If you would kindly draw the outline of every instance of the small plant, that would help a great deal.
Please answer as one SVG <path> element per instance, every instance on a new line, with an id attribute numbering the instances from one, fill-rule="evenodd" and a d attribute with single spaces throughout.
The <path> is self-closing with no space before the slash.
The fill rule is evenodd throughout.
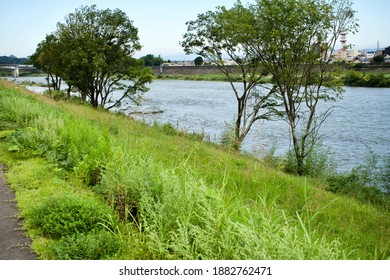
<path id="1" fill-rule="evenodd" d="M 66 236 L 55 242 L 49 247 L 53 259 L 62 260 L 90 260 L 113 259 L 120 249 L 123 242 L 114 235 L 105 231 L 95 231 L 88 233 L 77 233 L 70 236 Z"/>
<path id="2" fill-rule="evenodd" d="M 48 198 L 43 204 L 32 209 L 25 215 L 29 220 L 29 224 L 32 228 L 36 228 L 45 236 L 53 238 L 60 238 L 66 236 L 70 236 L 77 233 L 86 233 L 101 227 L 99 224 L 101 216 L 108 213 L 108 208 L 104 208 L 96 201 L 89 198 L 73 196 L 62 196 L 64 197 L 52 198 Z"/>
<path id="3" fill-rule="evenodd" d="M 122 221 L 137 222 L 140 203 L 141 199 L 145 196 L 155 199 L 161 191 L 161 185 L 158 176 L 155 171 L 159 167 L 149 158 L 139 157 L 135 157 L 125 151 L 121 151 L 117 149 L 111 161 L 106 163 L 105 167 L 101 174 L 101 180 L 99 184 L 93 188 L 97 192 L 105 197 L 111 207 L 115 209 Z"/>
<path id="4" fill-rule="evenodd" d="M 220 137 L 220 143 L 223 147 L 228 148 L 233 148 L 234 144 L 234 128 L 232 125 L 228 125 L 226 122 L 225 127 Z"/>
<path id="5" fill-rule="evenodd" d="M 361 201 L 384 206 L 386 209 L 390 209 L 390 197 L 386 192 L 389 188 L 389 180 L 386 174 L 389 174 L 389 165 L 390 159 L 388 159 L 388 163 L 381 167 L 377 156 L 369 149 L 364 163 L 354 168 L 351 172 L 342 174 L 336 174 L 327 179 L 329 185 L 327 189 L 333 192 L 345 194 L 353 197 Z"/>
<path id="6" fill-rule="evenodd" d="M 336 164 L 330 153 L 328 149 L 324 147 L 322 143 L 318 142 L 313 148 L 310 153 L 306 157 L 304 162 L 303 175 L 308 176 L 314 178 L 325 178 L 333 176 L 336 172 Z M 295 158 L 294 153 L 291 149 L 286 156 L 280 158 L 279 161 L 284 160 L 283 168 L 285 172 L 293 174 L 296 172 L 297 165 L 296 156 Z"/>

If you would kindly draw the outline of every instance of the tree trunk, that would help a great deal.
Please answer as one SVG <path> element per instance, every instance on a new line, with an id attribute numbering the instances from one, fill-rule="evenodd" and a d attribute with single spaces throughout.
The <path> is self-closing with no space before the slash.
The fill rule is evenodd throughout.
<path id="1" fill-rule="evenodd" d="M 239 150 L 242 142 L 241 131 L 241 123 L 243 111 L 243 103 L 240 97 L 238 100 L 237 113 L 237 117 L 235 125 L 234 137 L 233 142 L 233 148 L 237 151 Z"/>

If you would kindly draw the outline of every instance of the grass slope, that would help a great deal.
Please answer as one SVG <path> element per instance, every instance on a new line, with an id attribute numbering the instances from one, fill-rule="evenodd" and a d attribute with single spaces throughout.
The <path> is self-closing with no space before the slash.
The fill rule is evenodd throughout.
<path id="1" fill-rule="evenodd" d="M 149 126 L 122 115 L 117 115 L 74 103 L 56 102 L 43 96 L 36 95 L 5 81 L 0 81 L 0 159 L 9 165 L 8 180 L 16 191 L 18 202 L 35 250 L 42 259 L 388 259 L 390 255 L 390 213 L 384 209 L 325 191 L 320 184 L 308 179 L 287 175 L 266 166 L 259 160 L 207 143 L 198 141 L 196 136 L 175 131 L 171 126 Z"/>

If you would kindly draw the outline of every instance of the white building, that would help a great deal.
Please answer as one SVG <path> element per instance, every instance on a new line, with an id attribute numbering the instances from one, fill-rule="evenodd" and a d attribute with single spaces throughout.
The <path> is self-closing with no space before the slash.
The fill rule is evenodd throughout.
<path id="1" fill-rule="evenodd" d="M 367 51 L 366 54 L 366 58 L 371 60 L 372 59 L 375 57 L 376 52 L 374 51 Z"/>

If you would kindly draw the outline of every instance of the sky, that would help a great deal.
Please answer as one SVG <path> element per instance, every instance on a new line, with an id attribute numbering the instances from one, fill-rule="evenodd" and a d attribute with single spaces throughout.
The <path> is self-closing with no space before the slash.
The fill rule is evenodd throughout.
<path id="1" fill-rule="evenodd" d="M 88 6 L 96 4 L 98 9 L 114 9 L 118 8 L 124 11 L 138 29 L 142 50 L 135 55 L 139 57 L 147 54 L 160 55 L 163 59 L 180 60 L 185 60 L 186 57 L 179 43 L 186 30 L 185 22 L 196 19 L 199 13 L 214 10 L 218 6 L 232 7 L 235 0 L 95 0 L 18 0 L 14 1 L 0 0 L 0 55 L 14 55 L 18 57 L 26 57 L 34 53 L 38 43 L 44 40 L 45 36 L 56 30 L 56 24 L 64 21 L 65 16 L 82 6 Z M 353 48 L 359 49 L 376 48 L 378 40 L 380 48 L 390 47 L 390 15 L 388 11 L 388 0 L 354 0 L 353 8 L 357 11 L 357 16 L 360 26 L 357 34 L 347 34 L 347 44 L 352 44 Z M 242 3 L 253 3 L 254 0 L 242 0 Z"/>

